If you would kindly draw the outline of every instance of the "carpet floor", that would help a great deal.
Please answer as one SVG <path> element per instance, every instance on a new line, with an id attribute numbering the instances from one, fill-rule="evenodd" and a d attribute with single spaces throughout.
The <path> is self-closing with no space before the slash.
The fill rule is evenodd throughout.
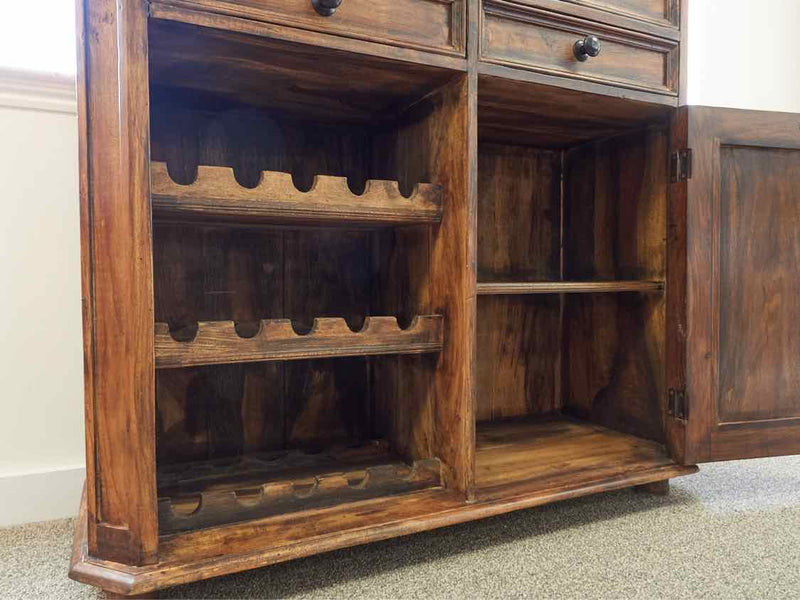
<path id="1" fill-rule="evenodd" d="M 506 598 L 800 598 L 800 457 L 708 464 L 696 475 L 673 480 L 672 494 L 663 498 L 623 491 L 579 499 L 366 546 L 353 548 L 168 590 L 160 595 L 164 598 Z M 73 523 L 66 520 L 0 529 L 0 598 L 98 598 L 98 591 L 66 579 Z"/>

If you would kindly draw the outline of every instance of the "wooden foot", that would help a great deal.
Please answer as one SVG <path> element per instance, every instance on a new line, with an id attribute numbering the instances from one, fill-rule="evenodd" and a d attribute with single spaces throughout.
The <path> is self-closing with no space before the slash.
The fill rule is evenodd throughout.
<path id="1" fill-rule="evenodd" d="M 637 486 L 633 489 L 638 492 L 661 496 L 665 496 L 669 494 L 670 488 L 670 484 L 669 480 L 664 480 Z"/>

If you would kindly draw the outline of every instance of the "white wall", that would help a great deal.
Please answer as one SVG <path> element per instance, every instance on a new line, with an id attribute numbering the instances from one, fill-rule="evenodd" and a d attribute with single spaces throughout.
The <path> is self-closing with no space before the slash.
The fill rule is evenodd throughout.
<path id="1" fill-rule="evenodd" d="M 689 0 L 688 13 L 684 15 L 688 23 L 686 104 L 701 105 L 792 112 L 800 112 L 800 0 Z"/>
<path id="2" fill-rule="evenodd" d="M 82 346 L 81 342 L 76 120 L 72 84 L 59 78 L 32 80 L 0 71 L 0 208 L 0 388 L 0 526 L 75 514 L 83 478 Z M 688 72 L 685 96 L 689 104 L 800 112 L 800 48 L 796 31 L 800 28 L 800 0 L 690 0 L 688 7 Z M 9 57 L 0 44 L 0 63 L 11 57 L 18 63 L 21 56 Z M 71 18 L 59 19 L 65 29 L 72 26 Z M 57 57 L 47 67 L 56 68 L 62 61 Z M 18 28 L 23 20 L 4 20 Z"/>
<path id="3" fill-rule="evenodd" d="M 58 77 L 32 78 L 0 70 L 0 207 L 0 375 L 0 525 L 59 517 L 75 513 L 82 483 L 84 458 L 79 229 L 76 121 L 73 80 Z"/>

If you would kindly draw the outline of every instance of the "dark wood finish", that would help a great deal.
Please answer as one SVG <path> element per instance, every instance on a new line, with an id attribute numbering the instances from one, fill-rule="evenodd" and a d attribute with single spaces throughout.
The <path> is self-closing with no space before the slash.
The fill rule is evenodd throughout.
<path id="1" fill-rule="evenodd" d="M 679 16 L 679 3 L 675 0 L 562 0 L 571 3 L 593 7 L 611 12 L 661 24 L 677 25 L 680 21 Z"/>
<path id="2" fill-rule="evenodd" d="M 228 168 L 199 166 L 196 180 L 188 186 L 176 184 L 170 177 L 165 163 L 154 163 L 151 167 L 151 191 L 154 210 L 159 217 L 167 217 L 254 223 L 267 222 L 314 224 L 334 223 L 379 225 L 394 224 L 435 223 L 441 220 L 441 188 L 428 184 L 418 184 L 408 198 L 402 195 L 396 182 L 368 180 L 362 194 L 353 194 L 345 177 L 316 176 L 308 192 L 298 190 L 289 173 L 264 172 L 255 188 L 244 188 L 235 179 L 233 170 Z"/>
<path id="3" fill-rule="evenodd" d="M 560 219 L 561 153 L 520 147 L 480 144 L 478 165 L 478 282 L 512 280 L 536 281 L 558 279 L 560 270 Z"/>
<path id="4" fill-rule="evenodd" d="M 665 350 L 665 376 L 667 390 L 685 390 L 687 361 L 686 348 L 687 319 L 686 306 L 687 266 L 687 202 L 686 185 L 679 181 L 671 181 L 668 197 L 667 226 L 666 299 L 665 309 L 666 327 Z M 668 448 L 677 461 L 686 464 L 685 447 L 685 421 L 668 416 L 669 399 L 662 408 L 664 432 Z M 672 119 L 670 129 L 670 157 L 686 149 L 687 129 L 688 124 L 685 111 L 676 111 Z"/>
<path id="5" fill-rule="evenodd" d="M 674 39 L 679 39 L 680 10 L 679 3 L 675 0 L 518 0 L 519 3 L 538 7 L 544 9 L 617 25 Z"/>
<path id="6" fill-rule="evenodd" d="M 684 461 L 693 462 L 800 453 L 800 395 L 798 391 L 798 356 L 800 337 L 796 332 L 797 310 L 800 212 L 798 198 L 800 182 L 800 132 L 797 115 L 699 107 L 683 110 L 685 146 L 692 149 L 693 166 L 691 179 L 672 185 L 686 198 L 687 242 L 687 275 L 686 392 L 688 400 Z"/>
<path id="7" fill-rule="evenodd" d="M 325 471 L 323 463 L 300 472 L 271 475 L 267 482 L 248 481 L 225 485 L 216 485 L 183 495 L 167 495 L 159 497 L 159 522 L 162 535 L 201 529 L 219 525 L 340 505 L 345 503 L 412 492 L 441 486 L 441 465 L 437 459 L 424 459 L 407 465 L 400 461 L 362 465 L 344 462 L 330 466 Z"/>
<path id="8" fill-rule="evenodd" d="M 475 98 L 471 92 L 474 81 L 458 75 L 453 81 L 411 108 L 403 117 L 408 124 L 387 138 L 388 146 L 395 149 L 399 169 L 412 181 L 429 181 L 441 185 L 443 190 L 441 224 L 430 229 L 430 296 L 433 313 L 443 315 L 446 325 L 443 348 L 436 366 L 430 389 L 433 400 L 433 420 L 436 426 L 433 448 L 434 453 L 447 467 L 446 486 L 466 494 L 472 487 L 474 456 L 474 376 L 472 367 L 475 319 L 473 237 L 477 188 L 471 172 L 476 156 L 475 133 Z M 423 153 L 406 150 L 421 147 L 428 149 Z"/>
<path id="9" fill-rule="evenodd" d="M 530 70 L 546 74 L 604 83 L 642 91 L 676 95 L 678 82 L 678 45 L 662 38 L 600 23 L 580 20 L 530 6 L 525 6 L 504 0 L 482 0 L 483 14 L 481 37 L 481 60 L 492 64 Z M 574 42 L 584 39 L 588 33 L 598 37 L 603 47 L 599 55 L 587 61 L 580 61 L 574 54 Z"/>
<path id="10" fill-rule="evenodd" d="M 476 482 L 479 488 L 478 498 L 485 501 L 502 498 L 503 494 L 523 484 L 528 489 L 553 490 L 585 487 L 591 483 L 665 469 L 681 474 L 683 469 L 670 458 L 664 447 L 659 444 L 607 429 L 601 426 L 561 417 L 538 419 L 510 420 L 481 424 L 478 429 Z"/>
<path id="11" fill-rule="evenodd" d="M 533 6 L 553 12 L 562 13 L 589 20 L 598 21 L 675 40 L 680 40 L 680 8 L 678 0 L 516 0 L 521 4 Z"/>
<path id="12" fill-rule="evenodd" d="M 557 86 L 558 81 L 549 85 L 534 81 L 521 81 L 510 77 L 519 77 L 520 73 L 511 69 L 495 68 L 491 65 L 478 65 L 481 70 L 479 102 L 479 133 L 481 141 L 518 146 L 527 145 L 539 148 L 566 149 L 591 140 L 595 140 L 642 128 L 650 123 L 668 120 L 672 111 L 670 106 L 632 100 L 627 97 L 632 94 L 616 90 L 618 96 L 598 96 L 599 92 L 610 94 L 615 88 L 599 90 L 586 86 L 582 89 L 571 89 Z M 491 73 L 482 74 L 484 68 L 490 69 Z"/>
<path id="13" fill-rule="evenodd" d="M 299 360 L 312 358 L 436 352 L 442 349 L 443 324 L 441 316 L 418 316 L 407 329 L 400 329 L 396 317 L 366 317 L 362 329 L 354 331 L 340 318 L 316 318 L 310 331 L 301 335 L 296 332 L 290 320 L 263 320 L 255 324 L 243 324 L 239 327 L 233 322 L 200 322 L 193 339 L 182 341 L 175 338 L 166 323 L 157 323 L 155 336 L 156 368 L 172 368 L 216 364 L 284 360 Z"/>
<path id="14" fill-rule="evenodd" d="M 80 149 L 81 171 L 82 294 L 85 367 L 88 550 L 94 556 L 138 565 L 156 562 L 158 545 L 155 509 L 155 405 L 151 221 L 149 208 L 147 11 L 144 3 L 101 0 L 78 4 Z"/>
<path id="15" fill-rule="evenodd" d="M 549 413 L 560 409 L 562 404 L 560 392 L 560 354 L 554 350 L 561 346 L 561 325 L 560 320 L 561 304 L 558 296 L 492 296 L 480 298 L 478 305 L 478 317 L 476 337 L 477 354 L 476 369 L 476 418 L 480 421 L 524 415 Z"/>
<path id="16" fill-rule="evenodd" d="M 641 493 L 645 493 L 660 496 L 665 496 L 669 495 L 670 489 L 670 480 L 664 480 L 643 485 L 635 486 L 634 490 Z"/>
<path id="17" fill-rule="evenodd" d="M 548 282 L 479 282 L 477 288 L 478 295 L 518 295 L 568 293 L 585 293 L 660 292 L 664 290 L 664 283 L 657 281 L 568 281 Z"/>
<path id="18" fill-rule="evenodd" d="M 145 568 L 133 568 L 125 565 L 94 560 L 81 551 L 85 544 L 83 522 L 78 520 L 70 574 L 75 579 L 121 593 L 143 593 L 196 580 L 199 573 L 208 578 L 260 567 L 344 547 L 368 543 L 581 496 L 645 484 L 697 472 L 697 467 L 684 467 L 673 464 L 655 465 L 660 459 L 653 451 L 653 461 L 644 460 L 636 464 L 643 468 L 592 480 L 588 485 L 569 485 L 544 490 L 510 486 L 496 489 L 497 496 L 466 504 L 461 495 L 445 490 L 429 490 L 403 496 L 364 501 L 345 506 L 319 510 L 171 536 L 161 541 L 161 563 Z"/>
<path id="19" fill-rule="evenodd" d="M 70 576 L 116 594 L 129 595 L 579 496 L 629 487 L 665 494 L 669 479 L 697 470 L 681 463 L 800 452 L 796 320 L 800 137 L 797 116 L 696 108 L 677 111 L 678 5 L 670 0 L 401 0 L 345 0 L 326 18 L 309 1 L 237 0 L 84 0 L 81 6 L 81 191 L 87 418 L 87 487 L 77 531 Z M 601 53 L 581 63 L 572 56 L 574 42 L 597 35 Z"/>
<path id="20" fill-rule="evenodd" d="M 668 177 L 668 137 L 663 130 L 651 129 L 581 146 L 568 152 L 565 157 L 564 192 L 564 277 L 568 280 L 664 280 L 666 260 L 666 216 Z"/>
<path id="21" fill-rule="evenodd" d="M 633 294 L 592 294 L 588 295 L 571 295 L 564 300 L 564 411 L 623 432 L 663 442 L 662 423 L 662 402 L 666 395 L 663 382 L 664 356 L 664 302 L 661 296 Z"/>
<path id="22" fill-rule="evenodd" d="M 189 11 L 195 10 L 285 26 L 309 32 L 303 38 L 303 42 L 324 45 L 330 35 L 387 45 L 404 47 L 457 56 L 464 54 L 465 0 L 348 0 L 332 14 L 326 17 L 319 14 L 310 0 L 156 0 L 154 14 L 158 17 L 171 14 L 177 18 Z M 323 37 L 312 33 L 330 34 Z"/>
<path id="23" fill-rule="evenodd" d="M 338 50 L 324 50 L 317 47 L 217 28 L 156 20 L 151 22 L 149 30 L 150 74 L 156 101 L 178 97 L 193 105 L 217 108 L 222 105 L 268 108 L 298 115 L 304 119 L 316 119 L 331 122 L 369 122 L 381 117 L 390 117 L 452 78 L 453 69 L 396 61 L 377 56 L 363 56 Z M 197 25 L 213 25 L 202 20 Z"/>

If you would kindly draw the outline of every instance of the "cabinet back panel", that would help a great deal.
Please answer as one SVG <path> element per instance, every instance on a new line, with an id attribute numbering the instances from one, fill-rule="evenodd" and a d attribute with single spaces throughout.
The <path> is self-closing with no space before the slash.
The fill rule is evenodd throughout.
<path id="1" fill-rule="evenodd" d="M 345 359 L 334 361 L 302 361 L 290 363 L 257 363 L 215 366 L 161 371 L 157 372 L 157 449 L 160 464 L 229 457 L 253 452 L 294 447 L 317 449 L 336 443 L 346 443 L 382 435 L 372 427 L 366 359 Z"/>
<path id="2" fill-rule="evenodd" d="M 561 298 L 557 295 L 537 296 L 492 296 L 480 297 L 478 303 L 476 380 L 477 394 L 477 420 L 482 421 L 519 416 L 551 413 L 561 408 L 560 379 Z"/>
<path id="3" fill-rule="evenodd" d="M 637 280 L 663 280 L 665 276 L 666 254 L 666 217 L 668 174 L 668 138 L 666 132 L 652 129 L 584 145 L 566 153 L 565 161 L 564 212 L 564 276 L 566 280 Z"/>
<path id="4" fill-rule="evenodd" d="M 331 175 L 348 177 L 354 192 L 363 191 L 370 159 L 370 139 L 368 130 L 361 126 L 314 122 L 292 119 L 283 115 L 241 105 L 226 105 L 196 108 L 192 94 L 181 89 L 161 89 L 154 92 L 152 110 L 152 160 L 166 162 L 171 176 L 176 182 L 186 184 L 194 182 L 197 165 L 232 167 L 239 183 L 249 187 L 256 186 L 263 170 L 288 172 L 292 174 L 296 185 L 302 190 L 310 189 L 315 175 Z"/>
<path id="5" fill-rule="evenodd" d="M 481 144 L 479 148 L 478 177 L 478 281 L 535 281 L 559 279 L 560 263 L 560 219 L 561 153 L 524 147 Z"/>
<path id="6" fill-rule="evenodd" d="M 381 229 L 235 227 L 157 222 L 154 233 L 156 320 L 183 327 L 202 320 L 254 321 L 272 318 L 291 318 L 299 329 L 309 328 L 316 317 L 344 317 L 354 329 L 369 315 L 397 316 L 403 327 L 417 314 L 430 314 L 430 229 L 424 225 Z M 395 357 L 252 364 L 159 372 L 159 456 L 162 462 L 212 458 L 286 447 L 314 447 L 384 435 L 396 451 L 412 460 L 432 456 L 433 410 L 430 389 L 436 361 L 430 357 Z M 231 166 L 240 185 L 255 186 L 262 170 L 290 171 L 299 189 L 309 189 L 316 174 L 346 176 L 355 192 L 361 191 L 367 178 L 397 179 L 406 193 L 421 179 L 429 181 L 433 174 L 413 164 L 428 161 L 426 144 L 390 145 L 403 131 L 417 127 L 414 120 L 381 127 L 303 121 L 258 109 L 194 99 L 183 90 L 161 89 L 154 95 L 152 127 L 153 160 L 165 161 L 176 182 L 191 183 L 198 165 Z"/>
<path id="7" fill-rule="evenodd" d="M 617 294 L 579 294 L 566 296 L 564 310 L 564 396 L 565 410 L 580 417 L 616 430 L 659 441 L 663 439 L 661 401 L 664 396 L 664 354 L 665 304 L 662 296 L 630 293 Z"/>

